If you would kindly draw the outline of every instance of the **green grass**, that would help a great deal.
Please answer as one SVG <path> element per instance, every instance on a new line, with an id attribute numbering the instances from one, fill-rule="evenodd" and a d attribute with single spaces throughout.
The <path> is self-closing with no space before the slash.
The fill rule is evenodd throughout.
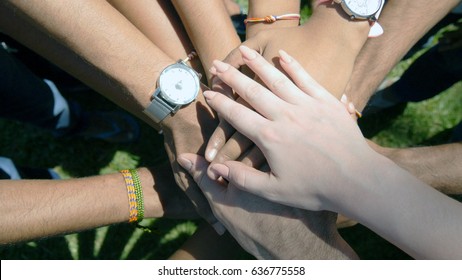
<path id="1" fill-rule="evenodd" d="M 142 166 L 152 166 L 166 160 L 161 136 L 148 127 L 142 124 L 141 141 L 127 145 L 113 145 L 98 141 L 78 139 L 57 139 L 48 133 L 30 126 L 10 121 L 0 120 L 0 155 L 12 158 L 17 164 L 36 167 L 53 167 L 64 177 L 79 177 L 116 172 L 121 169 Z M 25 243 L 0 247 L 0 259 L 165 259 L 179 247 L 198 227 L 194 221 L 182 221 L 159 219 L 153 219 L 142 222 L 158 229 L 160 234 L 147 233 L 127 224 L 114 225 L 78 233 Z M 443 143 L 447 140 L 450 129 L 462 120 L 462 84 L 458 83 L 447 91 L 432 99 L 422 102 L 408 105 L 402 113 L 392 118 L 371 120 L 363 129 L 365 134 L 381 145 L 393 147 L 403 147 Z M 408 256 L 360 224 L 340 231 L 344 237 L 358 253 L 362 259 L 406 259 Z M 68 98 L 76 100 L 91 110 L 113 110 L 118 109 L 93 92 L 78 95 L 66 94 Z M 411 60 L 402 63 L 392 72 L 393 76 L 399 75 L 410 64 Z M 310 8 L 304 4 L 303 13 L 304 19 L 310 14 Z"/>

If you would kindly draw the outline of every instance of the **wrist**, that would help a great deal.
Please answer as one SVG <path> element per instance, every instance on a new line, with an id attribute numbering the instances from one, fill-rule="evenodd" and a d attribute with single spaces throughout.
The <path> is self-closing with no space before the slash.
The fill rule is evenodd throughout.
<path id="1" fill-rule="evenodd" d="M 267 1 L 269 0 L 250 0 L 249 3 L 249 7 L 248 18 L 263 18 L 267 16 L 274 15 L 278 16 L 288 14 L 300 14 L 300 0 L 283 1 L 277 0 Z M 295 27 L 299 25 L 299 20 L 280 20 L 269 24 L 265 23 L 250 23 L 246 25 L 246 30 L 247 38 L 250 38 L 256 35 L 259 31 L 271 29 L 280 28 Z"/>
<path id="2" fill-rule="evenodd" d="M 144 204 L 145 218 L 155 218 L 162 217 L 164 213 L 163 207 L 158 193 L 154 188 L 155 184 L 152 173 L 146 168 L 138 168 L 138 173 L 140 178 L 143 194 L 144 200 Z"/>
<path id="3" fill-rule="evenodd" d="M 177 113 L 196 101 L 202 85 L 200 81 L 201 74 L 195 71 L 189 64 L 190 60 L 197 55 L 193 50 L 184 60 L 179 60 L 175 63 L 171 64 L 164 68 L 158 77 L 156 84 L 156 88 L 150 98 L 150 102 L 143 111 L 144 114 L 152 120 L 162 132 L 165 123 L 167 128 L 171 123 L 167 120 L 174 115 L 182 115 Z"/>
<path id="4" fill-rule="evenodd" d="M 380 189 L 383 184 L 385 175 L 383 171 L 388 169 L 393 163 L 387 158 L 379 154 L 372 150 L 361 153 L 361 157 L 354 155 L 355 161 L 349 162 L 349 168 L 339 171 L 344 173 L 338 176 L 342 181 L 331 185 L 333 186 L 322 190 L 321 198 L 324 203 L 326 210 L 344 214 L 353 219 L 357 219 L 362 210 L 362 203 L 369 198 L 374 198 L 376 194 Z"/>
<path id="5" fill-rule="evenodd" d="M 345 47 L 347 47 L 358 52 L 367 40 L 370 27 L 368 20 L 351 20 L 343 10 L 340 5 L 334 3 L 334 4 L 327 3 L 314 7 L 312 15 L 308 21 L 314 23 L 317 28 L 323 28 L 324 31 L 330 33 L 331 38 L 337 40 L 341 40 Z"/>
<path id="6" fill-rule="evenodd" d="M 201 89 L 200 89 L 196 99 L 191 103 L 183 107 L 178 111 L 175 114 L 167 116 L 161 123 L 162 130 L 165 131 L 181 130 L 199 126 L 201 122 L 200 116 L 207 116 L 212 119 L 215 115 L 206 102 L 203 96 L 202 92 L 208 88 L 205 85 L 201 84 Z"/>

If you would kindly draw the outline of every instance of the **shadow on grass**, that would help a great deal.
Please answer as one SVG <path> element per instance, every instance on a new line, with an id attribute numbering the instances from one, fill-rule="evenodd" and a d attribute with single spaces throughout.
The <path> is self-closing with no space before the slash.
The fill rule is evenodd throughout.
<path id="1" fill-rule="evenodd" d="M 25 260 L 69 260 L 73 259 L 86 260 L 107 260 L 130 259 L 136 260 L 149 259 L 166 259 L 178 249 L 186 240 L 191 234 L 184 232 L 177 232 L 172 240 L 166 240 L 164 236 L 168 233 L 174 231 L 176 227 L 185 221 L 161 219 L 157 219 L 151 223 L 150 227 L 159 229 L 159 233 L 147 232 L 137 228 L 133 225 L 127 224 L 120 224 L 98 229 L 90 230 L 75 234 L 70 238 L 59 236 L 28 243 L 22 243 L 0 247 L 0 258 L 12 260 L 18 259 Z"/>
<path id="2" fill-rule="evenodd" d="M 98 174 L 101 169 L 109 165 L 118 151 L 124 151 L 138 158 L 138 166 L 151 166 L 166 160 L 166 155 L 163 145 L 163 137 L 147 125 L 140 123 L 140 137 L 138 141 L 126 144 L 112 144 L 99 140 L 74 137 L 55 138 L 51 133 L 27 124 L 6 120 L 0 120 L 0 128 L 2 132 L 0 136 L 0 155 L 11 158 L 17 165 L 40 168 L 47 168 L 61 166 L 71 177 L 80 177 Z M 79 96 L 79 101 L 87 110 L 116 111 L 122 110 L 95 93 L 91 92 L 85 92 Z M 129 166 L 134 164 L 127 162 Z M 119 163 L 123 165 L 124 161 Z"/>
<path id="3" fill-rule="evenodd" d="M 406 108 L 406 104 L 403 103 L 393 107 L 384 110 L 379 113 L 372 114 L 358 119 L 358 124 L 363 134 L 367 138 L 371 138 L 381 131 L 389 128 L 398 117 L 402 115 L 402 114 Z"/>

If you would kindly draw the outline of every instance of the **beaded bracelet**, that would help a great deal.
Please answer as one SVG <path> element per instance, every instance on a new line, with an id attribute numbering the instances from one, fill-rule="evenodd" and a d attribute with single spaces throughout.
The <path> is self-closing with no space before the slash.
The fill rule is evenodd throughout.
<path id="1" fill-rule="evenodd" d="M 139 175 L 136 169 L 131 169 L 129 170 L 131 174 L 133 179 L 136 197 L 137 198 L 138 210 L 137 221 L 140 222 L 144 217 L 144 200 L 142 188 L 141 183 L 139 176 Z"/>
<path id="2" fill-rule="evenodd" d="M 278 20 L 299 20 L 300 18 L 300 14 L 286 14 L 277 16 L 273 15 L 269 15 L 263 18 L 248 18 L 244 20 L 244 22 L 245 24 L 250 23 L 258 23 L 263 22 L 268 23 L 272 23 Z"/>
<path id="3" fill-rule="evenodd" d="M 127 190 L 128 197 L 129 203 L 129 223 L 140 222 L 144 217 L 144 206 L 142 189 L 138 173 L 136 169 L 128 169 L 126 170 L 122 170 L 119 172 L 123 175 Z"/>

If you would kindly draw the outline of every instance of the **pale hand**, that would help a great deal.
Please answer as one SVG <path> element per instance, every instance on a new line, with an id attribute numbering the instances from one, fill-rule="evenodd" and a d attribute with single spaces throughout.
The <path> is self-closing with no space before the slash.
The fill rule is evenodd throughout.
<path id="1" fill-rule="evenodd" d="M 376 153 L 368 146 L 358 127 L 343 104 L 313 80 L 303 69 L 301 65 L 285 53 L 281 52 L 280 65 L 294 82 L 268 63 L 263 57 L 246 47 L 240 47 L 244 62 L 264 81 L 269 90 L 227 64 L 215 60 L 218 77 L 230 86 L 258 112 L 253 111 L 220 94 L 210 91 L 204 93 L 209 104 L 227 121 L 257 145 L 262 151 L 270 167 L 270 172 L 262 172 L 234 161 L 228 161 L 222 164 L 212 164 L 209 170 L 209 175 L 214 178 L 221 176 L 237 187 L 276 202 L 309 210 L 333 210 L 329 199 L 339 193 L 348 193 L 348 187 L 360 185 L 358 174 L 369 168 L 367 161 L 376 157 Z"/>

